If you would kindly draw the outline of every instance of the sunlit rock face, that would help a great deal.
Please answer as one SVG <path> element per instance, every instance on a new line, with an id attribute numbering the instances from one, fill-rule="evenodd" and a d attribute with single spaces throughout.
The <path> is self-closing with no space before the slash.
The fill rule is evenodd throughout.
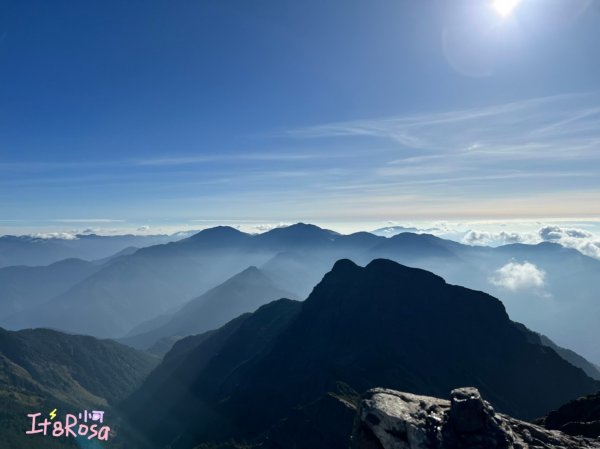
<path id="1" fill-rule="evenodd" d="M 374 389 L 369 391 L 361 404 L 357 417 L 351 445 L 352 449 L 527 449 L 531 448 L 562 449 L 591 449 L 600 448 L 600 440 L 570 436 L 560 432 L 547 430 L 541 427 L 500 414 L 496 413 L 491 405 L 482 398 L 478 390 L 474 388 L 462 388 L 451 391 L 451 401 L 384 389 Z"/>

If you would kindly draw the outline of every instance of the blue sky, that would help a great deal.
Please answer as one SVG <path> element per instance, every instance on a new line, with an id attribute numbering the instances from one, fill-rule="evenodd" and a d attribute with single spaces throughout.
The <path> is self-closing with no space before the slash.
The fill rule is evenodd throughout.
<path id="1" fill-rule="evenodd" d="M 507 18 L 495 13 L 491 0 L 361 1 L 215 0 L 175 2 L 135 1 L 45 2 L 4 1 L 0 6 L 0 233 L 93 226 L 128 229 L 148 225 L 160 228 L 202 227 L 207 223 L 268 223 L 306 221 L 321 223 L 383 223 L 391 221 L 558 219 L 595 221 L 600 215 L 600 3 L 596 0 L 522 0 Z"/>

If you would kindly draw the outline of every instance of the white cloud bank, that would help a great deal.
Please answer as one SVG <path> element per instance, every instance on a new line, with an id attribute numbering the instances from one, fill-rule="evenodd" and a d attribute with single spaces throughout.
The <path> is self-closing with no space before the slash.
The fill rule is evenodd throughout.
<path id="1" fill-rule="evenodd" d="M 508 232 L 504 231 L 495 233 L 486 231 L 469 230 L 463 237 L 462 242 L 471 245 L 497 246 L 518 243 L 535 243 L 532 239 L 530 235 L 516 232 Z"/>
<path id="2" fill-rule="evenodd" d="M 539 234 L 542 240 L 561 244 L 563 246 L 576 249 L 586 255 L 600 259 L 600 236 L 585 230 L 574 228 L 568 228 L 557 226 L 546 226 L 540 229 Z"/>
<path id="3" fill-rule="evenodd" d="M 267 232 L 274 229 L 287 227 L 291 225 L 293 223 L 287 223 L 281 222 L 277 224 L 259 224 L 254 226 L 252 230 L 253 231 L 257 231 L 258 233 L 262 233 Z"/>
<path id="4" fill-rule="evenodd" d="M 30 234 L 30 237 L 38 239 L 42 239 L 47 240 L 51 239 L 68 240 L 73 240 L 77 239 L 76 233 L 70 232 L 49 232 L 45 233 L 34 233 Z"/>
<path id="5" fill-rule="evenodd" d="M 527 262 L 520 263 L 516 262 L 511 262 L 495 271 L 493 275 L 490 279 L 491 284 L 513 291 L 528 289 L 538 289 L 544 287 L 546 279 L 546 273 L 535 265 L 531 263 Z"/>
<path id="6" fill-rule="evenodd" d="M 544 242 L 556 243 L 566 248 L 575 249 L 587 256 L 600 259 L 600 220 L 596 219 L 582 219 L 573 221 L 557 220 L 546 222 L 536 220 L 520 221 L 438 222 L 405 222 L 387 221 L 387 226 L 379 228 L 371 232 L 378 235 L 390 237 L 402 232 L 429 233 L 445 239 L 453 240 L 465 244 L 475 246 L 488 246 L 495 247 L 512 244 L 523 244 L 534 245 Z"/>
<path id="7" fill-rule="evenodd" d="M 458 239 L 461 242 L 469 245 L 486 246 L 498 246 L 517 243 L 530 244 L 537 244 L 543 242 L 550 242 L 559 244 L 567 248 L 575 249 L 588 256 L 600 259 L 600 233 L 574 227 L 541 224 L 541 227 L 536 230 L 520 231 L 493 231 L 474 229 L 470 229 L 463 234 L 462 238 Z"/>

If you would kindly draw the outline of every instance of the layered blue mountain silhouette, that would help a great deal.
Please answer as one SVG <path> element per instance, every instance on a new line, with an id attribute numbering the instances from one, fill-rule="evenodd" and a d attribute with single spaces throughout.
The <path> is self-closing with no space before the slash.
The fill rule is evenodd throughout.
<path id="1" fill-rule="evenodd" d="M 11 275 L 10 286 L 0 287 L 0 324 L 10 329 L 44 326 L 102 337 L 127 338 L 159 328 L 194 298 L 198 298 L 253 265 L 288 297 L 305 298 L 337 259 L 347 258 L 364 265 L 377 258 L 385 258 L 442 275 L 449 282 L 492 293 L 503 301 L 512 317 L 549 337 L 561 346 L 570 348 L 596 362 L 600 362 L 600 348 L 595 343 L 600 337 L 600 328 L 594 323 L 600 311 L 597 293 L 600 289 L 600 261 L 551 243 L 532 245 L 515 244 L 497 248 L 469 246 L 423 234 L 403 233 L 387 238 L 367 233 L 343 235 L 311 225 L 299 224 L 256 235 L 250 235 L 228 227 L 211 228 L 176 242 L 152 246 L 98 262 L 93 266 L 80 262 L 81 268 L 60 272 L 60 267 L 20 270 L 27 274 Z M 544 276 L 537 284 L 515 283 L 501 277 L 507 274 L 501 269 L 511 264 L 532 267 Z M 45 270 L 56 270 L 52 286 L 39 293 L 34 287 Z M 261 302 L 257 299 L 247 301 L 247 310 L 238 309 L 221 319 L 231 319 L 238 313 L 253 311 Z M 189 331 L 172 329 L 169 334 L 184 336 Z M 214 329 L 223 323 L 205 323 Z M 274 298 L 264 297 L 263 304 Z"/>
<path id="2" fill-rule="evenodd" d="M 311 225 L 299 224 L 254 236 L 226 226 L 208 229 L 183 240 L 139 248 L 125 247 L 99 260 L 67 259 L 44 266 L 15 266 L 0 268 L 0 325 L 13 329 L 45 327 L 59 329 L 0 330 L 0 396 L 6 406 L 1 419 L 9 447 L 19 449 L 30 446 L 19 424 L 31 407 L 45 409 L 103 406 L 115 417 L 117 437 L 107 447 L 140 449 L 277 448 L 326 449 L 346 448 L 361 396 L 370 388 L 381 387 L 441 398 L 456 387 L 475 386 L 500 411 L 525 419 L 548 415 L 547 424 L 579 435 L 590 429 L 588 421 L 568 421 L 593 416 L 594 395 L 582 407 L 562 404 L 600 390 L 600 372 L 596 365 L 598 328 L 592 324 L 597 317 L 600 262 L 555 244 L 512 245 L 496 248 L 468 246 L 426 234 L 400 233 L 388 238 L 368 233 L 344 235 Z M 43 440 L 48 448 L 72 447 L 73 441 Z M 521 269 L 538 276 L 533 283 L 523 282 Z M 93 337 L 117 337 L 122 344 Z"/>

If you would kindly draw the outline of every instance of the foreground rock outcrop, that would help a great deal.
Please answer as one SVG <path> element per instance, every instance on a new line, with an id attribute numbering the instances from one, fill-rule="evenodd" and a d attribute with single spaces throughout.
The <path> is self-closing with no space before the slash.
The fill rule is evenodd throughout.
<path id="1" fill-rule="evenodd" d="M 549 414 L 546 418 L 540 420 L 540 424 L 549 429 L 556 430 L 572 435 L 584 436 L 591 438 L 600 438 L 600 392 L 599 394 L 586 396 L 572 401 Z"/>
<path id="2" fill-rule="evenodd" d="M 483 400 L 478 390 L 474 388 L 463 388 L 451 391 L 451 401 L 384 389 L 374 389 L 369 391 L 358 412 L 351 444 L 352 449 L 525 449 L 534 448 L 557 449 L 600 449 L 600 440 L 571 436 L 557 431 L 553 431 L 497 413 L 487 401 Z"/>

